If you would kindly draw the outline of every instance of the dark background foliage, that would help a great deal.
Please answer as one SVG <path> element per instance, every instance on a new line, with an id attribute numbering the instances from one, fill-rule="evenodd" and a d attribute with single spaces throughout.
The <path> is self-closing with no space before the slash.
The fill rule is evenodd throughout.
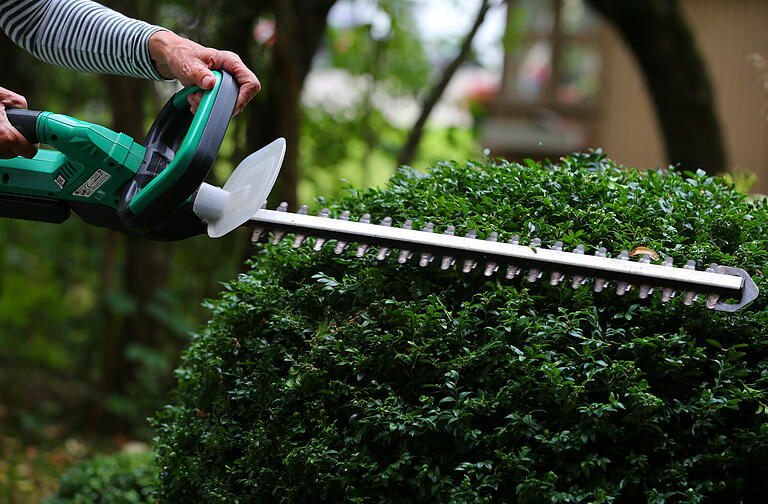
<path id="1" fill-rule="evenodd" d="M 306 246 L 295 252 L 288 241 L 262 246 L 249 271 L 228 284 L 220 297 L 209 302 L 213 317 L 185 354 L 174 399 L 156 418 L 161 501 L 238 502 L 306 501 L 397 502 L 759 502 L 766 488 L 761 469 L 768 463 L 766 305 L 764 293 L 750 308 L 732 315 L 707 310 L 701 303 L 685 308 L 680 295 L 664 305 L 657 294 L 647 300 L 546 285 L 483 276 L 481 266 L 466 276 L 456 267 L 442 272 L 435 262 L 423 270 L 413 261 L 400 266 L 393 256 L 378 264 L 371 253 L 359 261 L 350 250 L 338 257 L 328 245 L 318 254 Z M 481 164 L 440 163 L 426 175 L 404 169 L 382 190 L 353 191 L 332 205 L 332 216 L 349 209 L 355 218 L 368 211 L 375 221 L 389 215 L 399 222 L 411 217 L 419 224 L 458 225 L 457 234 L 476 227 L 481 238 L 494 229 L 505 239 L 521 233 L 523 244 L 538 236 L 549 246 L 557 239 L 608 248 L 611 255 L 636 246 L 646 246 L 683 264 L 685 259 L 745 266 L 765 293 L 767 211 L 764 204 L 752 205 L 717 179 L 698 173 L 622 171 L 598 153 L 571 156 L 558 165 L 518 165 L 492 159 Z"/>

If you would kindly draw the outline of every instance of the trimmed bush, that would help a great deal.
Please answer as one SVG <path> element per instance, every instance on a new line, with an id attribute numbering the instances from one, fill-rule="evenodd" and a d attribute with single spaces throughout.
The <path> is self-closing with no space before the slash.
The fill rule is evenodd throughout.
<path id="1" fill-rule="evenodd" d="M 768 485 L 763 473 L 768 464 L 768 358 L 766 297 L 763 293 L 751 307 L 731 315 L 707 310 L 701 303 L 685 308 L 680 295 L 665 305 L 657 294 L 646 300 L 604 292 L 484 276 L 480 267 L 465 275 L 458 266 L 442 272 L 435 262 L 422 270 L 414 260 L 400 266 L 394 256 L 378 264 L 372 251 L 362 260 L 354 259 L 354 247 L 337 257 L 330 246 L 314 253 L 308 245 L 293 251 L 288 240 L 279 245 L 259 245 L 251 270 L 227 285 L 220 298 L 209 302 L 213 317 L 183 357 L 174 402 L 156 417 L 161 502 L 670 502 L 762 502 Z M 548 245 L 561 238 L 569 249 L 579 244 L 607 247 L 612 256 L 640 245 L 673 257 L 679 266 L 688 259 L 744 267 L 768 293 L 762 271 L 768 264 L 768 214 L 765 203 L 752 204 L 718 179 L 697 173 L 623 171 L 597 152 L 564 158 L 558 166 L 489 161 L 483 164 L 440 163 L 426 175 L 403 169 L 381 190 L 354 191 L 331 206 L 333 216 L 349 209 L 354 219 L 368 211 L 375 222 L 389 215 L 398 223 L 414 218 L 414 229 L 433 221 L 440 232 L 451 223 L 459 234 L 476 228 L 481 238 L 496 230 L 503 240 L 520 233 L 523 244 L 538 236 Z"/>
<path id="2" fill-rule="evenodd" d="M 115 455 L 98 457 L 77 464 L 62 475 L 59 488 L 56 495 L 47 500 L 45 504 L 155 504 L 153 490 L 156 486 L 158 471 L 151 452 L 139 452 L 137 453 L 119 453 Z"/>

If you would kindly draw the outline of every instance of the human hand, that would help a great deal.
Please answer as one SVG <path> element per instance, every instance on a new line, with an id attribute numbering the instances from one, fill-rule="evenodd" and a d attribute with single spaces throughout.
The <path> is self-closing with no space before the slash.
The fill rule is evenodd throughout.
<path id="1" fill-rule="evenodd" d="M 0 158 L 7 159 L 19 156 L 32 158 L 36 155 L 38 148 L 24 137 L 18 129 L 11 125 L 4 110 L 9 109 L 27 108 L 27 103 L 24 97 L 4 88 L 0 88 Z"/>
<path id="2" fill-rule="evenodd" d="M 260 90 L 261 86 L 256 76 L 245 65 L 237 54 L 205 47 L 168 31 L 160 30 L 151 36 L 148 43 L 148 49 L 160 75 L 166 78 L 176 78 L 185 86 L 196 85 L 205 90 L 211 89 L 215 83 L 215 78 L 211 70 L 224 70 L 231 74 L 239 85 L 239 94 L 234 111 L 235 115 L 240 113 L 247 104 Z M 202 97 L 202 92 L 189 95 L 188 99 L 192 112 L 196 111 Z"/>

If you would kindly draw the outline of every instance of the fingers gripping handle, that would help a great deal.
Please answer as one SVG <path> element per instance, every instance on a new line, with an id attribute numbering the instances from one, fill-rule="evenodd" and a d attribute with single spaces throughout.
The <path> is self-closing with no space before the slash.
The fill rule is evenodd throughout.
<path id="1" fill-rule="evenodd" d="M 29 142 L 34 144 L 39 143 L 39 139 L 37 135 L 36 126 L 38 117 L 41 112 L 37 111 L 22 109 L 6 109 L 5 112 L 10 124 L 17 128 Z"/>
<path id="2" fill-rule="evenodd" d="M 196 113 L 192 116 L 185 98 L 189 94 L 200 90 L 196 88 L 186 88 L 170 99 L 155 121 L 147 136 L 146 154 L 141 167 L 132 180 L 127 184 L 118 207 L 118 214 L 125 225 L 139 232 L 146 232 L 167 218 L 194 194 L 207 176 L 215 160 L 230 120 L 239 91 L 237 84 L 229 74 L 214 72 L 217 81 L 213 89 L 203 92 L 203 97 Z"/>

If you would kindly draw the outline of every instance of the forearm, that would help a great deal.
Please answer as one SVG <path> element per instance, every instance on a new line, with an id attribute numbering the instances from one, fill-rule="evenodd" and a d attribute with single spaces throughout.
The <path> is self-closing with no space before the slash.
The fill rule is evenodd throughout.
<path id="1" fill-rule="evenodd" d="M 162 79 L 152 64 L 148 48 L 148 42 L 151 35 L 162 28 L 130 18 L 89 0 L 44 0 L 0 1 L 0 27 L 20 46 L 44 61 L 75 70 L 122 75 L 154 79 Z"/>

